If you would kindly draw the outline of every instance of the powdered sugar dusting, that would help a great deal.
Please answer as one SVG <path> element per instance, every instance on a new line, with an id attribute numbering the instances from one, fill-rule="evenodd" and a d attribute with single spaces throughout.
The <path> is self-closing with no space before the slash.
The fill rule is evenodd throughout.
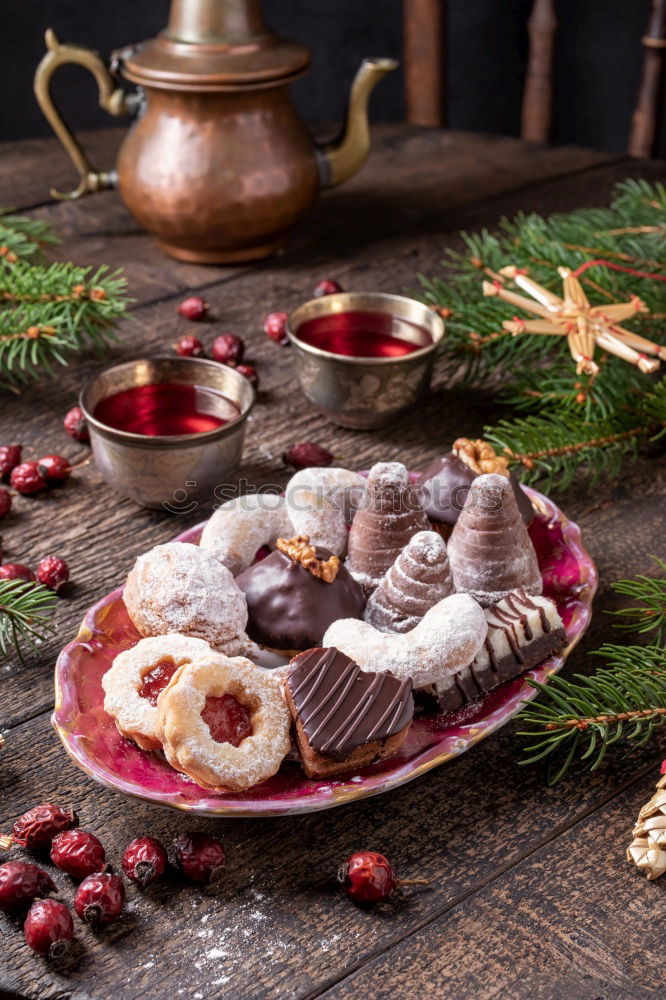
<path id="1" fill-rule="evenodd" d="M 215 648 L 234 653 L 246 636 L 244 632 L 248 616 L 245 596 L 235 583 L 229 570 L 210 554 L 196 545 L 175 542 L 157 546 L 138 557 L 126 583 L 123 598 L 130 618 L 144 637 L 176 632 L 206 640 Z"/>
<path id="2" fill-rule="evenodd" d="M 230 658 L 219 654 L 210 654 L 194 661 L 183 668 L 176 682 L 163 694 L 159 707 L 159 727 L 163 736 L 164 752 L 171 765 L 187 774 L 203 787 L 240 791 L 255 785 L 276 773 L 291 745 L 289 734 L 291 719 L 280 685 L 269 673 L 243 657 Z M 201 714 L 208 695 L 219 696 L 229 693 L 251 709 L 252 734 L 241 741 L 238 747 L 214 741 Z"/>
<path id="3" fill-rule="evenodd" d="M 290 480 L 286 489 L 286 505 L 295 534 L 308 536 L 312 544 L 324 547 L 340 557 L 346 553 L 348 539 L 347 518 L 350 507 L 362 505 L 366 490 L 366 480 L 357 473 L 337 467 L 311 468 L 298 471 Z"/>
<path id="4" fill-rule="evenodd" d="M 497 474 L 484 474 L 473 481 L 464 507 L 453 530 L 448 546 L 448 552 L 456 590 L 470 593 L 484 606 L 494 603 L 511 591 L 520 588 L 531 594 L 540 594 L 544 587 L 535 552 L 517 505 L 509 479 Z"/>
<path id="5" fill-rule="evenodd" d="M 291 534 L 291 524 L 284 498 L 274 494 L 258 493 L 235 498 L 223 504 L 211 517 L 203 529 L 200 545 L 218 559 L 236 576 L 251 565 L 258 550 L 265 545 L 274 548 L 277 538 Z"/>
<path id="6" fill-rule="evenodd" d="M 323 645 L 336 647 L 357 662 L 362 669 L 376 671 L 388 671 L 400 678 L 412 677 L 415 689 L 432 684 L 470 663 L 482 645 L 487 632 L 487 622 L 482 608 L 470 595 L 454 594 L 442 600 L 429 610 L 416 627 L 404 634 L 380 632 L 370 624 L 352 619 L 340 620 L 329 627 L 323 639 Z"/>

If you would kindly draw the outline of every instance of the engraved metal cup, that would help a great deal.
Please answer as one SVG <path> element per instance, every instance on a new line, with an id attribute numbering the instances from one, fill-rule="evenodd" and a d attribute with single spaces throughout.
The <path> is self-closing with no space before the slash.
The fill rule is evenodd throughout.
<path id="1" fill-rule="evenodd" d="M 319 412 L 341 426 L 358 429 L 372 429 L 382 427 L 398 417 L 424 397 L 429 388 L 437 348 L 444 335 L 444 323 L 441 317 L 425 304 L 402 296 L 379 293 L 338 293 L 309 301 L 291 313 L 287 332 L 294 349 L 297 374 L 303 393 Z M 428 331 L 432 342 L 408 354 L 397 357 L 354 357 L 337 354 L 315 347 L 299 339 L 299 331 L 307 321 L 322 316 L 351 311 L 382 313 L 405 320 Z M 403 339 L 410 337 L 401 330 L 399 336 Z M 369 338 L 375 335 L 369 332 L 364 335 Z"/>
<path id="2" fill-rule="evenodd" d="M 80 395 L 80 405 L 88 423 L 93 454 L 102 478 L 115 490 L 145 507 L 166 509 L 174 513 L 191 511 L 196 505 L 214 500 L 217 489 L 234 483 L 242 455 L 247 419 L 255 400 L 255 392 L 249 381 L 231 367 L 198 358 L 157 357 L 133 361 L 106 368 L 85 386 Z M 94 410 L 101 400 L 117 392 L 153 383 L 177 383 L 204 387 L 222 394 L 238 408 L 240 414 L 220 427 L 206 432 L 174 436 L 150 436 L 119 430 L 103 423 L 94 416 Z"/>

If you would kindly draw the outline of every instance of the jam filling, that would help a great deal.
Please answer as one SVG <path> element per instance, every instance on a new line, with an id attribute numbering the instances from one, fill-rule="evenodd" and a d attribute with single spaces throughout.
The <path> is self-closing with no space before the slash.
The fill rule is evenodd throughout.
<path id="1" fill-rule="evenodd" d="M 149 701 L 152 706 L 156 706 L 158 697 L 170 681 L 177 669 L 177 664 L 171 659 L 166 659 L 158 662 L 151 672 L 145 675 L 142 680 L 142 684 L 139 690 L 139 696 Z"/>
<path id="2" fill-rule="evenodd" d="M 212 738 L 215 742 L 222 743 L 227 742 L 236 747 L 253 732 L 249 710 L 229 694 L 219 696 L 208 696 L 201 714 L 203 720 L 208 727 Z"/>

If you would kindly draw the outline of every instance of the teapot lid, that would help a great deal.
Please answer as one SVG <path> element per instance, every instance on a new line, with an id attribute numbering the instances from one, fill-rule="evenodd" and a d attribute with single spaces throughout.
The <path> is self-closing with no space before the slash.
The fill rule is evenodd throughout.
<path id="1" fill-rule="evenodd" d="M 282 40 L 267 28 L 260 11 L 259 0 L 172 0 L 168 25 L 156 38 L 116 53 L 116 58 L 120 60 L 122 75 L 136 84 L 176 90 L 220 90 L 273 85 L 276 80 L 295 78 L 309 66 L 310 54 L 306 46 Z"/>

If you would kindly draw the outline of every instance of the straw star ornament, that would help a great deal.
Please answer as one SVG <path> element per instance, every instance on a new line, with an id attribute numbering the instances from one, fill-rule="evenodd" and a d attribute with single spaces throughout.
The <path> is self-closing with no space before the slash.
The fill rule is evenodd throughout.
<path id="1" fill-rule="evenodd" d="M 624 320 L 648 310 L 640 298 L 632 295 L 628 302 L 591 306 L 577 276 L 567 267 L 557 268 L 563 280 L 563 296 L 559 297 L 531 279 L 525 269 L 509 266 L 500 269 L 500 275 L 511 280 L 532 298 L 528 298 L 505 287 L 500 280 L 483 282 L 484 295 L 497 297 L 539 317 L 535 320 L 525 320 L 519 317 L 502 322 L 503 328 L 514 335 L 526 333 L 561 336 L 566 336 L 571 354 L 576 364 L 576 374 L 596 375 L 600 369 L 594 360 L 596 346 L 636 366 L 643 372 L 650 373 L 660 367 L 660 359 L 666 359 L 666 348 L 618 325 Z"/>

